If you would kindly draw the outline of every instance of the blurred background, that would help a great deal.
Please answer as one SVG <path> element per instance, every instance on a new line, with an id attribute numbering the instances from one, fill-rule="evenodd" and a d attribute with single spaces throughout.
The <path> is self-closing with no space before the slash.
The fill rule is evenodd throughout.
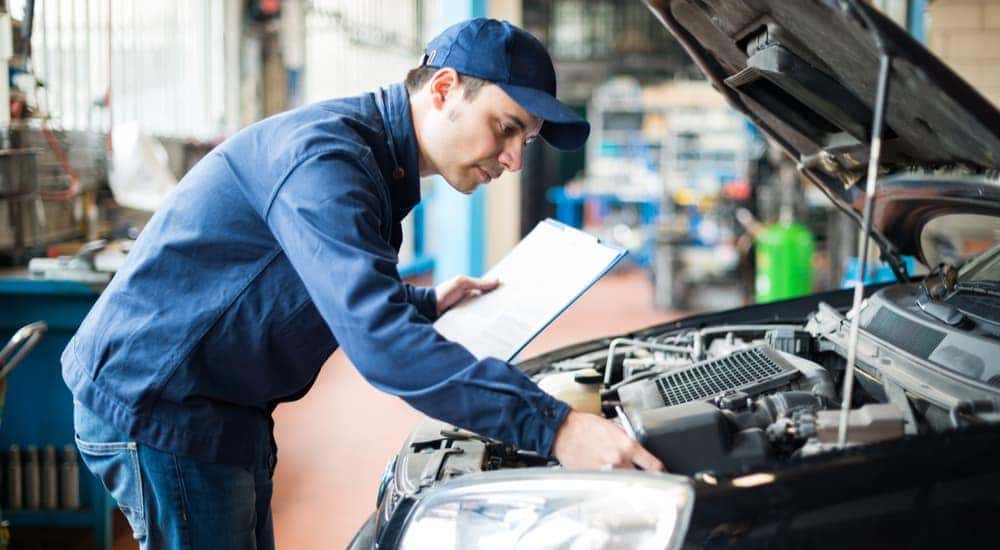
<path id="1" fill-rule="evenodd" d="M 575 342 L 664 322 L 690 312 L 724 309 L 849 286 L 856 276 L 858 229 L 798 174 L 795 164 L 723 101 L 644 4 L 637 0 L 180 0 L 164 3 L 123 0 L 0 1 L 0 67 L 10 77 L 0 84 L 0 145 L 0 337 L 44 314 L 51 328 L 44 344 L 11 380 L 0 439 L 6 483 L 13 465 L 11 446 L 35 448 L 36 469 L 52 447 L 57 468 L 74 466 L 68 396 L 59 376 L 58 354 L 155 209 L 202 156 L 240 128 L 274 114 L 319 100 L 362 93 L 401 79 L 421 58 L 424 42 L 452 23 L 478 15 L 506 19 L 527 29 L 547 45 L 557 68 L 559 96 L 591 121 L 593 132 L 584 150 L 561 154 L 538 140 L 528 148 L 523 168 L 466 198 L 435 176 L 422 181 L 423 202 L 407 218 L 398 271 L 407 279 L 428 285 L 462 273 L 481 275 L 542 219 L 552 217 L 630 250 L 626 259 L 538 338 L 521 357 Z M 344 546 L 373 509 L 380 472 L 419 415 L 400 401 L 369 389 L 340 353 L 332 356 L 309 396 L 276 410 L 279 456 L 273 508 L 278 548 Z M 993 0 L 881 0 L 873 3 L 998 104 L 1000 99 L 1000 2 Z M 17 548 L 133 547 L 124 523 L 85 471 L 79 478 L 77 502 L 48 510 L 19 509 L 0 499 Z M 867 281 L 893 280 L 891 270 L 873 257 Z"/>

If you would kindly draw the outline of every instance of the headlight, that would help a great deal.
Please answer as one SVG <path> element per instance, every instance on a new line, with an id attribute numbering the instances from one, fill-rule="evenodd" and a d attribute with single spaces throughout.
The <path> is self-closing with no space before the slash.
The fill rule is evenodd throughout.
<path id="1" fill-rule="evenodd" d="M 566 548 L 581 549 L 630 548 L 655 549 L 678 548 L 683 539 L 693 506 L 694 492 L 686 477 L 636 472 L 579 472 L 545 469 L 541 470 L 513 470 L 464 476 L 427 493 L 416 506 L 402 534 L 402 549 L 444 548 Z"/>
<path id="2" fill-rule="evenodd" d="M 380 507 L 386 493 L 393 481 L 395 468 L 398 458 L 398 454 L 392 457 L 385 466 L 379 485 L 377 493 L 376 508 Z"/>

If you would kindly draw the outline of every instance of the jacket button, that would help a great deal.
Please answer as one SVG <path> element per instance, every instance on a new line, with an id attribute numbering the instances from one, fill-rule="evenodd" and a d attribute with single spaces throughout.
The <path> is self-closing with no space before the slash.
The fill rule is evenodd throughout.
<path id="1" fill-rule="evenodd" d="M 399 180 L 403 179 L 405 175 L 405 171 L 401 166 L 397 166 L 393 171 L 393 175 L 394 179 Z"/>

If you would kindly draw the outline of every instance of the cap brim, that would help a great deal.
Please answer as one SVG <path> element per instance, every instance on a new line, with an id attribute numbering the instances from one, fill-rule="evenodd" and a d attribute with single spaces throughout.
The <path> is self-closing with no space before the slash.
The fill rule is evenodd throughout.
<path id="1" fill-rule="evenodd" d="M 501 83 L 496 84 L 529 113 L 543 120 L 540 135 L 551 145 L 561 150 L 570 151 L 580 149 L 589 137 L 590 129 L 589 123 L 569 107 L 562 103 L 552 96 L 542 91 L 532 88 Z"/>

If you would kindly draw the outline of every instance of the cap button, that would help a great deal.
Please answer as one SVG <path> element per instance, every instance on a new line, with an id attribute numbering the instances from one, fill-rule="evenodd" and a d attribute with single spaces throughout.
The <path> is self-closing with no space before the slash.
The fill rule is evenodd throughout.
<path id="1" fill-rule="evenodd" d="M 399 180 L 403 179 L 405 175 L 405 171 L 401 166 L 397 166 L 394 170 L 393 172 L 393 176 L 395 180 Z"/>

